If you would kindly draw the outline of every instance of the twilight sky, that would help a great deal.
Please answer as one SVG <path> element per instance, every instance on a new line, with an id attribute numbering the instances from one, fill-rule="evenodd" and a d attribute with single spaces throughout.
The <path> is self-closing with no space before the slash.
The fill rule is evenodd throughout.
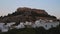
<path id="1" fill-rule="evenodd" d="M 3 16 L 9 14 L 7 13 L 11 13 L 15 11 L 17 11 L 15 10 L 19 7 L 28 7 L 32 8 L 43 9 L 47 12 L 48 12 L 48 14 L 56 16 L 58 19 L 60 16 L 60 0 L 0 0 L 0 16 Z"/>

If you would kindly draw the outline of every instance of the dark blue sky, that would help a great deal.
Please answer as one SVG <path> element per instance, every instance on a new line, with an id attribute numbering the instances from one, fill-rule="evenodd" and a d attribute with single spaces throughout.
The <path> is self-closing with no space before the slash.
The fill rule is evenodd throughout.
<path id="1" fill-rule="evenodd" d="M 60 16 L 60 0 L 0 0 L 0 16 L 3 15 L 8 15 L 6 14 L 11 13 L 15 11 L 17 11 L 15 10 L 19 7 L 28 7 L 32 8 L 43 9 L 47 12 L 49 13 L 47 14 L 53 15 L 59 18 Z"/>

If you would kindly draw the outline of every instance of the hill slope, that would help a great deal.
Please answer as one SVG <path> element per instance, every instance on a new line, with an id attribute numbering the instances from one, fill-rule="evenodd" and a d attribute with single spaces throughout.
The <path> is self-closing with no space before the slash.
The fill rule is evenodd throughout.
<path id="1" fill-rule="evenodd" d="M 23 22 L 27 21 L 34 22 L 35 20 L 42 19 L 55 20 L 56 20 L 58 19 L 54 16 L 49 15 L 45 10 L 37 9 L 33 9 L 25 7 L 21 8 L 21 7 L 17 9 L 14 13 L 10 14 L 6 15 L 8 16 L 0 17 L 0 22 L 5 22 L 3 23 L 12 22 Z"/>

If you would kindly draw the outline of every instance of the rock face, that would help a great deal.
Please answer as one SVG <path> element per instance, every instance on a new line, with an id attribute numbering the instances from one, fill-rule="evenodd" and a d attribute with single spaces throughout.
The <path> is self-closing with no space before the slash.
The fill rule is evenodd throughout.
<path id="1" fill-rule="evenodd" d="M 6 15 L 8 16 L 0 17 L 0 22 L 5 22 L 3 23 L 12 22 L 18 22 L 16 23 L 22 22 L 29 21 L 33 22 L 39 19 L 43 19 L 52 20 L 57 20 L 55 16 L 52 16 L 48 14 L 45 10 L 37 9 L 33 9 L 25 7 L 21 8 L 18 8 L 14 13 L 10 14 Z"/>
<path id="2" fill-rule="evenodd" d="M 34 9 L 24 7 L 22 8 L 18 8 L 17 11 L 19 12 L 23 11 L 21 12 L 35 12 L 39 14 L 46 14 L 47 16 L 48 13 L 44 11 L 46 10 Z"/>

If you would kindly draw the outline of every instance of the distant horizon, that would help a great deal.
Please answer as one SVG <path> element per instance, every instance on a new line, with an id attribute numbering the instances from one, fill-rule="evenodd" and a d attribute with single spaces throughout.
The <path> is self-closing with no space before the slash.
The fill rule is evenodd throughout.
<path id="1" fill-rule="evenodd" d="M 15 12 L 18 7 L 25 7 L 32 8 L 41 9 L 45 10 L 48 14 L 55 16 L 58 18 L 60 18 L 60 0 L 0 0 L 0 16 L 3 16 L 8 14 L 11 13 Z"/>

